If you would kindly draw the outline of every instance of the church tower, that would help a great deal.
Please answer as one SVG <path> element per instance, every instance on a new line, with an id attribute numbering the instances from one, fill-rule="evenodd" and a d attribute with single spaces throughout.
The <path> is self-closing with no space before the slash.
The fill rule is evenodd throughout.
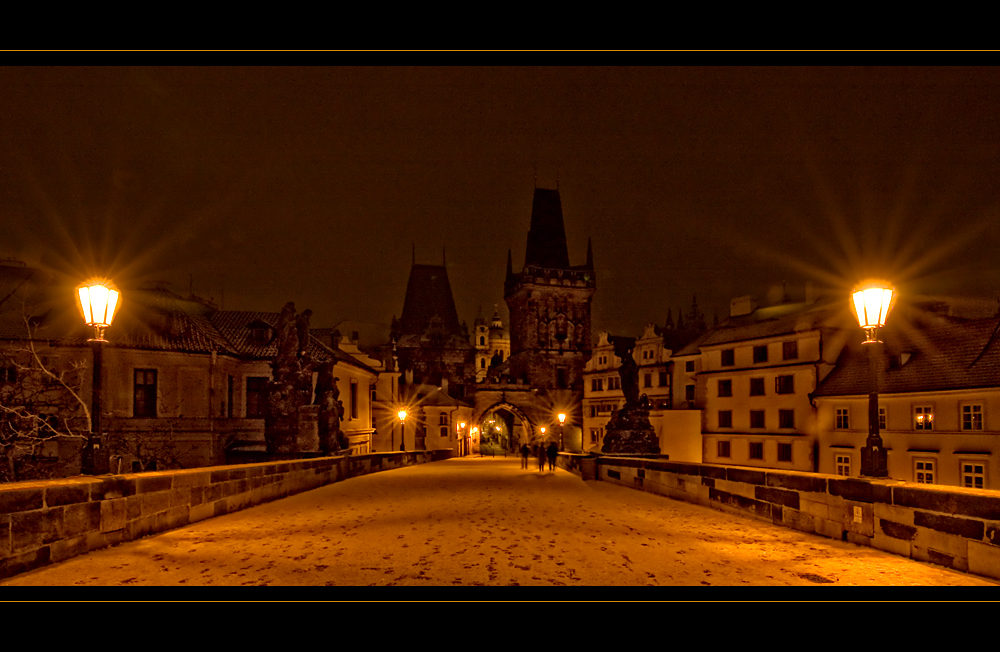
<path id="1" fill-rule="evenodd" d="M 520 273 L 514 273 L 509 251 L 505 284 L 505 297 L 510 317 L 510 341 L 509 376 L 536 389 L 582 389 L 584 365 L 591 356 L 591 304 L 596 285 L 592 252 L 589 241 L 586 262 L 579 266 L 570 266 L 559 190 L 535 188 L 524 266 Z"/>

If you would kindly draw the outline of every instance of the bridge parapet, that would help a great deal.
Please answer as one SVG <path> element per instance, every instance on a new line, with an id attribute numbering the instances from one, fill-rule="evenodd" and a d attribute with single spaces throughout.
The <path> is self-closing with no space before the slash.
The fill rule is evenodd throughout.
<path id="1" fill-rule="evenodd" d="M 0 485 L 0 578 L 8 577 L 74 556 L 235 511 L 352 477 L 447 458 L 452 451 L 408 451 L 332 457 L 154 472 L 14 483 Z"/>
<path id="2" fill-rule="evenodd" d="M 770 522 L 774 524 L 845 541 L 995 579 L 1000 579 L 1000 492 L 996 491 L 779 470 L 609 456 L 559 455 L 559 465 L 587 479 L 595 479 Z"/>

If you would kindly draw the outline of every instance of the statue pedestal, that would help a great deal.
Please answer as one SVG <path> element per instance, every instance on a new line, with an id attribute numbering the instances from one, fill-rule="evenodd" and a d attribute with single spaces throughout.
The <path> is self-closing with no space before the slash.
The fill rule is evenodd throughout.
<path id="1" fill-rule="evenodd" d="M 608 423 L 601 452 L 605 454 L 630 455 L 659 455 L 660 449 L 658 437 L 648 418 L 649 410 L 644 408 L 627 406 L 614 414 Z"/>
<path id="2" fill-rule="evenodd" d="M 319 423 L 320 406 L 316 405 L 306 405 L 298 408 L 297 418 L 296 448 L 298 452 L 307 452 L 312 453 L 320 451 Z"/>

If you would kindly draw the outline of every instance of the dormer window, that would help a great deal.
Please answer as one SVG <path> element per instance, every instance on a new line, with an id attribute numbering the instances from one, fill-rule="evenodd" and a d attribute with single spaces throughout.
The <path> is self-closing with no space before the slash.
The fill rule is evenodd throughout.
<path id="1" fill-rule="evenodd" d="M 248 343 L 261 346 L 266 345 L 272 340 L 273 334 L 273 328 L 268 324 L 260 320 L 256 320 L 248 324 Z"/>

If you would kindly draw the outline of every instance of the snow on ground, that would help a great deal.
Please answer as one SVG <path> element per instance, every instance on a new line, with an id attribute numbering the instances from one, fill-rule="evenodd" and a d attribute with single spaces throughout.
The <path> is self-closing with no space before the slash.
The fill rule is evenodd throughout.
<path id="1" fill-rule="evenodd" d="M 426 586 L 759 586 L 997 586 L 996 582 L 863 547 L 779 527 L 763 522 L 597 481 L 586 482 L 564 470 L 539 473 L 532 459 L 523 471 L 519 459 L 469 457 L 404 468 L 351 479 L 291 497 L 79 557 L 0 582 L 1 586 Z M 375 599 L 395 599 L 392 593 L 374 593 Z"/>

